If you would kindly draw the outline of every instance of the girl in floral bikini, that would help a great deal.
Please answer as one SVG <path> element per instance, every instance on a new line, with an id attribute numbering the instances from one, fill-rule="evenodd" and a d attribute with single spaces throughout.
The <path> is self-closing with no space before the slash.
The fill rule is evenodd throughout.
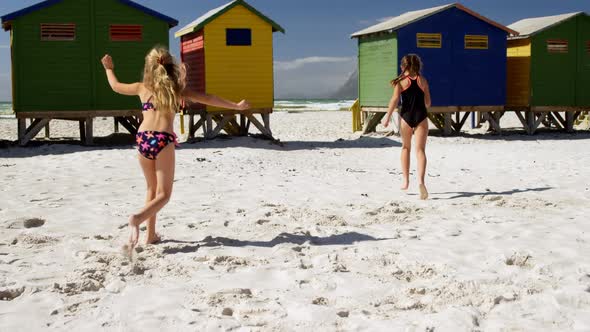
<path id="1" fill-rule="evenodd" d="M 183 99 L 196 103 L 243 111 L 250 107 L 244 99 L 237 104 L 215 96 L 196 92 L 186 89 L 186 72 L 183 65 L 177 63 L 172 55 L 164 48 L 156 47 L 146 55 L 143 82 L 128 84 L 120 83 L 115 76 L 112 58 L 108 55 L 104 56 L 102 60 L 110 86 L 117 93 L 125 95 L 139 96 L 143 106 L 143 120 L 136 136 L 136 141 L 138 145 L 139 161 L 147 183 L 146 205 L 138 212 L 130 216 L 128 221 L 130 232 L 128 250 L 134 249 L 139 240 L 139 227 L 144 221 L 148 221 L 146 244 L 152 244 L 159 241 L 159 237 L 155 232 L 156 214 L 168 203 L 172 192 L 175 168 L 175 144 L 177 143 L 173 128 L 175 113 L 179 108 Z"/>

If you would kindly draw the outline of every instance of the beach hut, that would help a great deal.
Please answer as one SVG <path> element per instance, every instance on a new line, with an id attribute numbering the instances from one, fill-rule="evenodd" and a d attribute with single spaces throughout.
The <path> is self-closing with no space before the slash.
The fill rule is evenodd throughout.
<path id="1" fill-rule="evenodd" d="M 523 19 L 509 26 L 513 30 L 517 31 L 520 35 L 508 37 L 508 62 L 507 109 L 514 110 L 528 132 L 532 133 L 542 124 L 549 127 L 557 127 L 572 131 L 574 123 L 581 112 L 587 112 L 590 108 L 590 47 L 590 16 L 581 12 L 553 16 Z"/>
<path id="2" fill-rule="evenodd" d="M 203 105 L 188 105 L 187 113 L 190 115 L 189 136 L 193 137 L 196 130 L 203 125 L 206 137 L 215 137 L 223 128 L 229 133 L 247 134 L 249 123 L 254 124 L 263 134 L 271 137 L 269 117 L 274 105 L 273 54 L 273 32 L 285 32 L 282 27 L 244 1 L 236 0 L 206 13 L 176 32 L 175 36 L 180 39 L 181 60 L 186 64 L 188 72 L 188 86 L 197 91 L 221 96 L 236 101 L 247 98 L 253 108 L 252 113 L 242 116 L 239 125 L 235 119 L 236 112 Z M 261 114 L 263 125 L 253 115 Z M 200 115 L 200 120 L 195 124 L 194 115 Z M 217 121 L 217 127 L 212 127 L 212 121 Z"/>
<path id="3" fill-rule="evenodd" d="M 18 136 L 21 144 L 25 144 L 53 119 L 80 120 L 81 138 L 87 143 L 92 143 L 92 119 L 98 116 L 114 117 L 128 129 L 133 132 L 138 126 L 141 113 L 137 98 L 118 95 L 111 91 L 99 59 L 106 53 L 112 54 L 116 62 L 118 79 L 125 82 L 140 81 L 145 55 L 155 44 L 168 45 L 170 28 L 178 25 L 176 20 L 128 0 L 48 0 L 1 17 L 2 27 L 11 34 L 11 52 L 13 103 L 18 123 Z M 32 123 L 27 129 L 25 119 L 31 119 Z"/>
<path id="4" fill-rule="evenodd" d="M 501 114 L 505 105 L 506 59 L 506 40 L 508 35 L 516 32 L 477 13 L 459 4 L 455 3 L 417 11 L 408 12 L 352 34 L 352 38 L 358 39 L 359 95 L 362 110 L 370 114 L 364 132 L 374 131 L 386 111 L 392 92 L 389 81 L 398 76 L 400 60 L 405 54 L 412 53 L 418 54 L 424 62 L 423 74 L 429 81 L 431 87 L 433 107 L 429 110 L 431 119 L 436 126 L 443 129 L 447 135 L 453 130 L 460 131 L 471 111 L 485 112 L 493 122 L 497 118 L 487 113 Z"/>

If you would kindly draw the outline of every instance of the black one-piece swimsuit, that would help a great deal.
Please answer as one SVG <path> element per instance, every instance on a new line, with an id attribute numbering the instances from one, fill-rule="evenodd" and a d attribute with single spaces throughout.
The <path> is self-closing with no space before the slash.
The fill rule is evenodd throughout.
<path id="1" fill-rule="evenodd" d="M 424 100 L 424 91 L 420 87 L 417 81 L 418 78 L 412 79 L 408 77 L 410 80 L 410 85 L 408 88 L 401 92 L 401 109 L 400 114 L 402 118 L 410 127 L 415 128 L 424 120 L 427 118 L 427 109 Z"/>

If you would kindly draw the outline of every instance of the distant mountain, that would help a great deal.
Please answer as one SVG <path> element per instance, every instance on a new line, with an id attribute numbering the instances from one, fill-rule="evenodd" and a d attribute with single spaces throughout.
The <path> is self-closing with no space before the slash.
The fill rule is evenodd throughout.
<path id="1" fill-rule="evenodd" d="M 352 100 L 358 98 L 358 71 L 356 68 L 351 74 L 346 82 L 337 90 L 329 96 L 329 99 L 340 99 L 345 100 L 343 99 Z"/>

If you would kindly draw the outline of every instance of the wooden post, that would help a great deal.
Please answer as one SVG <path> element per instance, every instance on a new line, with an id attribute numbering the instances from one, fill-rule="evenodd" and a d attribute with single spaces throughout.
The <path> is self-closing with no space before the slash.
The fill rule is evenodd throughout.
<path id="1" fill-rule="evenodd" d="M 206 116 L 206 125 L 204 130 L 205 134 L 204 135 L 206 139 L 212 139 L 211 134 L 213 130 L 212 119 L 212 115 L 209 113 L 207 113 Z"/>
<path id="2" fill-rule="evenodd" d="M 86 117 L 85 126 L 85 139 L 84 143 L 87 145 L 92 145 L 93 143 L 93 118 L 91 117 L 87 118 Z"/>
<path id="3" fill-rule="evenodd" d="M 45 127 L 45 136 L 48 140 L 50 137 L 50 131 L 49 122 L 48 122 Z"/>
<path id="4" fill-rule="evenodd" d="M 368 121 L 365 122 L 365 127 L 363 131 L 363 134 L 367 134 L 373 132 L 375 132 L 377 126 L 386 114 L 385 112 L 371 112 L 368 118 Z"/>
<path id="5" fill-rule="evenodd" d="M 80 138 L 81 142 L 85 142 L 86 138 L 85 125 L 84 120 L 79 120 L 79 122 Z"/>
<path id="6" fill-rule="evenodd" d="M 115 133 L 119 133 L 119 124 L 118 119 L 116 116 L 114 119 L 114 131 Z"/>
<path id="7" fill-rule="evenodd" d="M 193 113 L 189 113 L 189 133 L 188 138 L 190 139 L 194 138 L 194 134 L 196 130 L 194 128 L 194 115 Z"/>
<path id="8" fill-rule="evenodd" d="M 248 132 L 246 125 L 246 117 L 244 114 L 240 114 L 240 135 L 245 136 L 249 133 Z"/>
<path id="9" fill-rule="evenodd" d="M 26 142 L 24 142 L 24 138 L 26 131 L 26 119 L 22 118 L 19 118 L 18 121 L 18 137 L 19 145 L 23 146 L 24 144 L 25 146 Z"/>
<path id="10" fill-rule="evenodd" d="M 531 110 L 527 110 L 525 114 L 527 124 L 526 129 L 527 130 L 527 134 L 531 135 L 534 133 L 535 129 L 535 113 Z"/>
<path id="11" fill-rule="evenodd" d="M 263 121 L 264 125 L 264 126 L 267 130 L 270 137 L 272 137 L 272 132 L 270 128 L 270 114 L 266 113 L 262 114 L 262 116 Z"/>
<path id="12" fill-rule="evenodd" d="M 574 126 L 575 116 L 574 112 L 567 112 L 566 110 L 566 127 L 565 125 L 566 132 L 570 133 L 574 131 Z"/>
<path id="13" fill-rule="evenodd" d="M 443 135 L 446 136 L 450 136 L 452 133 L 453 128 L 452 127 L 452 114 L 450 113 L 444 113 L 443 116 L 444 116 L 444 120 Z"/>

